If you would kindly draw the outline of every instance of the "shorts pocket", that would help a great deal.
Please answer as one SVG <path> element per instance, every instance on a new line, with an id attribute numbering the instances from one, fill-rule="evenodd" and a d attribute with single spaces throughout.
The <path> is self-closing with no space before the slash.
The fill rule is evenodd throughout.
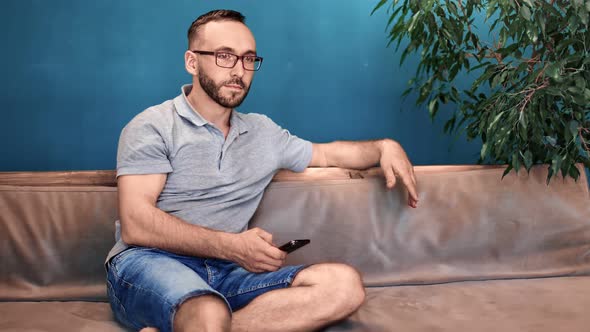
<path id="1" fill-rule="evenodd" d="M 141 251 L 152 250 L 151 248 L 143 247 L 130 247 L 117 254 L 109 260 L 109 261 L 106 268 L 111 269 L 116 273 L 117 277 L 119 274 L 117 267 L 121 260 L 130 254 L 137 251 Z"/>

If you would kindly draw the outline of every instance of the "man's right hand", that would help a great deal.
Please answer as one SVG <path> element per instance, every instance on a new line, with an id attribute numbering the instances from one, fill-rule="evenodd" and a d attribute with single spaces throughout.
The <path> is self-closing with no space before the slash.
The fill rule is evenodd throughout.
<path id="1" fill-rule="evenodd" d="M 258 273 L 278 270 L 284 263 L 286 257 L 286 253 L 277 248 L 273 243 L 271 234 L 259 228 L 254 228 L 236 235 L 236 240 L 233 250 L 232 260 L 249 271 Z"/>

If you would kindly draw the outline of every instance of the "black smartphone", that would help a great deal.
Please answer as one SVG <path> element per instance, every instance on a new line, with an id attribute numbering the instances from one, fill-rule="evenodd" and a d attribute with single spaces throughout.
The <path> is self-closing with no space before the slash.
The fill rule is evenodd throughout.
<path id="1" fill-rule="evenodd" d="M 309 244 L 311 241 L 308 239 L 299 239 L 297 240 L 292 240 L 279 247 L 279 249 L 288 253 L 290 253 L 300 248 L 305 245 Z"/>

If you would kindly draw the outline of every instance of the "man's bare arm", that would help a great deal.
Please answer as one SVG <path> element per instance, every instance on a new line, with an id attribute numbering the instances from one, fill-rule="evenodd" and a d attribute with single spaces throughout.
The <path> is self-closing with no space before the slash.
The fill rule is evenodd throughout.
<path id="1" fill-rule="evenodd" d="M 119 211 L 121 226 L 121 235 L 124 242 L 130 245 L 153 247 L 180 254 L 203 257 L 211 257 L 231 260 L 254 272 L 271 271 L 277 270 L 284 262 L 285 254 L 272 245 L 272 235 L 262 230 L 257 228 L 238 234 L 227 233 L 213 230 L 186 222 L 157 208 L 156 203 L 166 181 L 166 174 L 150 174 L 146 175 L 125 175 L 118 178 Z"/>
<path id="2" fill-rule="evenodd" d="M 337 167 L 357 169 L 365 169 L 379 164 L 385 175 L 387 187 L 392 188 L 396 182 L 396 177 L 400 178 L 408 190 L 409 198 L 408 204 L 413 207 L 417 206 L 418 198 L 416 187 L 416 180 L 412 165 L 400 144 L 390 139 L 382 139 L 384 140 L 366 141 L 338 141 L 322 144 L 313 144 L 313 149 L 312 160 L 309 166 L 316 167 L 329 167 L 333 166 Z"/>

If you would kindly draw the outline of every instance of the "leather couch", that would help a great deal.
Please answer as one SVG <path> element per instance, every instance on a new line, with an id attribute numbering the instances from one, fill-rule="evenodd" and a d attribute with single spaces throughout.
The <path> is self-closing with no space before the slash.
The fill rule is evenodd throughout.
<path id="1" fill-rule="evenodd" d="M 310 238 L 311 244 L 289 255 L 287 263 L 346 262 L 362 272 L 367 291 L 366 303 L 349 318 L 325 330 L 330 331 L 571 331 L 590 331 L 590 202 L 586 175 L 580 165 L 581 176 L 578 181 L 556 177 L 546 185 L 547 166 L 536 166 L 529 172 L 511 173 L 502 179 L 503 166 L 417 166 L 420 203 L 417 209 L 408 208 L 405 188 L 400 183 L 391 191 L 386 190 L 379 168 L 357 171 L 329 168 L 308 169 L 302 174 L 280 171 L 268 188 L 251 224 L 273 233 L 277 244 L 298 238 Z M 0 331 L 125 331 L 113 319 L 106 297 L 103 260 L 114 242 L 114 222 L 117 218 L 117 192 L 113 171 L 79 171 L 75 172 L 18 172 L 0 173 Z"/>

